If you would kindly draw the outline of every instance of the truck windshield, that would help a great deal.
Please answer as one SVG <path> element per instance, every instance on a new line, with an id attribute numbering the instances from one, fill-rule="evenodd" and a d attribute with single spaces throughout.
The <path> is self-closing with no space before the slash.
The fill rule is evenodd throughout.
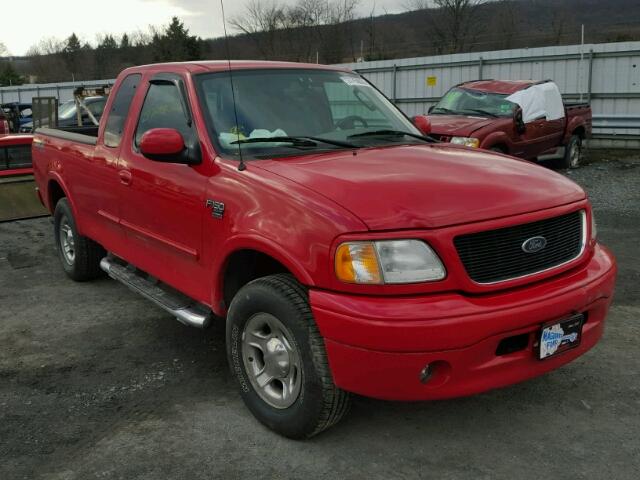
<path id="1" fill-rule="evenodd" d="M 306 151 L 315 152 L 319 149 L 338 149 L 400 143 L 424 143 L 420 133 L 404 115 L 386 98 L 358 75 L 337 71 L 301 69 L 233 70 L 233 78 L 236 112 L 234 108 L 229 72 L 202 74 L 195 76 L 199 99 L 206 116 L 212 141 L 220 151 L 228 155 L 237 156 L 239 147 L 247 158 L 269 158 L 281 155 L 301 154 Z"/>
<path id="2" fill-rule="evenodd" d="M 470 90 L 458 87 L 454 87 L 445 94 L 429 113 L 432 114 L 445 114 L 470 115 L 492 117 L 509 117 L 513 116 L 516 106 L 516 104 L 506 100 L 507 95 Z"/>

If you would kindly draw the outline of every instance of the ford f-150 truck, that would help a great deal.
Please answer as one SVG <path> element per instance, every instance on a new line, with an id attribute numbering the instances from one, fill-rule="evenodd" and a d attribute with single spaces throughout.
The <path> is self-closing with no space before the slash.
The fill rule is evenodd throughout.
<path id="1" fill-rule="evenodd" d="M 431 136 L 442 141 L 487 149 L 531 160 L 546 156 L 550 158 L 557 157 L 562 168 L 574 168 L 578 166 L 583 155 L 583 141 L 591 136 L 592 124 L 592 112 L 588 103 L 564 104 L 557 85 L 548 79 L 544 82 L 484 80 L 463 83 L 450 89 L 436 105 L 430 108 L 428 117 L 432 126 Z"/>
<path id="2" fill-rule="evenodd" d="M 102 270 L 176 316 L 181 322 L 203 328 L 213 321 L 225 321 L 228 362 L 245 404 L 262 423 L 292 439 L 309 437 L 336 423 L 348 409 L 350 393 L 391 400 L 430 400 L 469 395 L 532 378 L 566 364 L 593 347 L 601 336 L 614 289 L 615 261 L 609 250 L 597 243 L 592 208 L 582 188 L 561 175 L 525 161 L 490 152 L 433 141 L 364 78 L 341 68 L 302 64 L 242 61 L 232 62 L 199 62 L 137 66 L 120 73 L 98 129 L 37 129 L 32 152 L 40 198 L 53 215 L 55 240 L 63 268 L 74 281 L 94 279 Z M 413 120 L 424 128 L 424 116 Z"/>

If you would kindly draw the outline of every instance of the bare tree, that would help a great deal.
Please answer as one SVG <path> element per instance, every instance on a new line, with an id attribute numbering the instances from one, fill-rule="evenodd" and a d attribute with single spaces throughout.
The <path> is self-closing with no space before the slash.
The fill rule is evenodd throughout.
<path id="1" fill-rule="evenodd" d="M 242 15 L 232 18 L 229 23 L 238 31 L 247 35 L 252 39 L 261 55 L 266 58 L 283 58 L 297 60 L 315 60 L 317 54 L 325 62 L 341 62 L 348 51 L 348 45 L 353 43 L 352 32 L 348 23 L 356 18 L 356 10 L 359 0 L 299 0 L 292 6 L 278 0 L 261 1 L 257 0 L 250 0 Z"/>
<path id="2" fill-rule="evenodd" d="M 407 0 L 401 3 L 403 9 L 408 12 L 428 9 L 432 7 L 432 0 Z"/>
<path id="3" fill-rule="evenodd" d="M 278 31 L 285 26 L 286 9 L 284 5 L 279 3 L 275 0 L 266 1 L 254 0 L 250 0 L 245 9 L 244 13 L 231 19 L 229 23 L 237 30 L 251 37 L 254 41 L 258 49 L 265 58 L 274 58 L 277 53 L 277 47 Z"/>
<path id="4" fill-rule="evenodd" d="M 486 1 L 484 0 L 432 0 L 435 7 L 432 17 L 431 30 L 438 44 L 438 50 L 442 53 L 457 53 L 466 51 L 481 27 L 481 22 L 476 22 L 475 16 L 478 6 Z"/>
<path id="5" fill-rule="evenodd" d="M 29 61 L 30 68 L 29 69 L 31 74 L 35 75 L 39 82 L 51 82 L 63 80 L 68 80 L 69 73 L 64 62 L 62 55 L 65 46 L 64 42 L 52 37 L 43 39 L 35 45 L 29 48 L 26 54 Z"/>
<path id="6" fill-rule="evenodd" d="M 569 11 L 565 6 L 559 5 L 552 10 L 551 22 L 551 26 L 553 37 L 553 41 L 554 45 L 560 45 L 562 40 L 563 35 L 565 35 L 569 29 L 569 24 L 571 17 Z"/>
<path id="7" fill-rule="evenodd" d="M 517 32 L 518 14 L 517 6 L 513 0 L 499 0 L 496 5 L 497 13 L 494 20 L 495 30 L 500 33 L 498 42 L 499 48 L 506 49 L 513 48 L 513 41 Z"/>

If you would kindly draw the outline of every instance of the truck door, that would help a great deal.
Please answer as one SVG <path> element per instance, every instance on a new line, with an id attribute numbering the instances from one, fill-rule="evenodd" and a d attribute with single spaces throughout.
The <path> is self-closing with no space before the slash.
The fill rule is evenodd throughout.
<path id="1" fill-rule="evenodd" d="M 207 178 L 197 167 L 181 164 L 159 162 L 148 159 L 141 154 L 138 147 L 143 133 L 154 128 L 172 128 L 178 130 L 187 141 L 197 137 L 195 126 L 189 121 L 191 108 L 182 86 L 183 77 L 173 74 L 156 74 L 144 82 L 145 94 L 137 121 L 131 128 L 131 140 L 121 154 L 120 163 L 120 197 L 121 223 L 127 235 L 128 258 L 134 265 L 166 283 L 179 288 L 184 293 L 200 301 L 210 301 L 210 293 L 205 270 L 202 264 L 202 224 L 205 211 L 205 187 Z"/>
<path id="2" fill-rule="evenodd" d="M 115 92 L 115 97 L 110 106 L 104 130 L 96 145 L 93 157 L 83 158 L 81 163 L 69 170 L 70 175 L 78 176 L 71 184 L 85 186 L 87 188 L 78 188 L 75 193 L 80 209 L 84 209 L 89 221 L 85 222 L 85 233 L 101 242 L 106 249 L 117 254 L 121 253 L 125 242 L 124 232 L 120 226 L 118 160 L 123 143 L 123 135 L 130 108 L 143 76 L 137 72 L 124 78 Z"/>
<path id="3" fill-rule="evenodd" d="M 516 142 L 515 141 L 517 150 L 515 154 L 523 158 L 532 159 L 536 157 L 547 149 L 545 140 L 546 134 L 546 118 L 541 118 L 535 119 L 525 124 L 525 128 L 523 132 L 519 133 Z"/>

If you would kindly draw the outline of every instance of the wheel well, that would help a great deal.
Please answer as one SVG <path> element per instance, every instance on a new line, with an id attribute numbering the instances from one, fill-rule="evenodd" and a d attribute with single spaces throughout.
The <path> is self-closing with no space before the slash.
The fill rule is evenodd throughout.
<path id="1" fill-rule="evenodd" d="M 286 267 L 270 256 L 255 250 L 241 250 L 233 253 L 227 260 L 223 278 L 223 298 L 225 307 L 228 307 L 236 293 L 245 285 L 251 281 L 264 276 L 280 273 L 290 273 Z"/>
<path id="2" fill-rule="evenodd" d="M 577 135 L 578 136 L 582 139 L 586 138 L 585 137 L 586 132 L 584 126 L 580 126 L 573 130 L 572 136 L 573 135 Z"/>
<path id="3" fill-rule="evenodd" d="M 59 183 L 54 180 L 51 180 L 48 185 L 49 205 L 51 212 L 55 210 L 56 205 L 60 199 L 66 197 L 66 195 L 63 190 Z"/>

